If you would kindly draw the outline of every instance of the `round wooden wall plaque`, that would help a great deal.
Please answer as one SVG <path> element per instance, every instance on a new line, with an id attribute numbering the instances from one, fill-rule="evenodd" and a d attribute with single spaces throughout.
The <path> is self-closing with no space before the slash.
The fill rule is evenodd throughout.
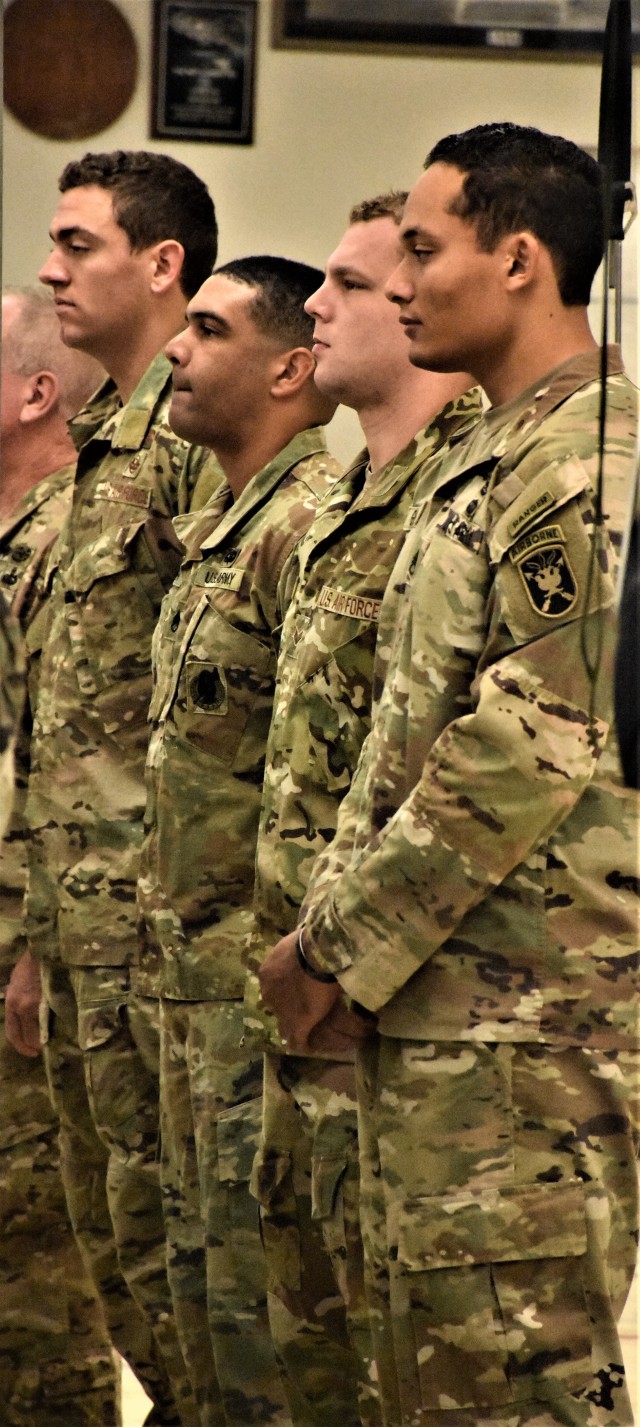
<path id="1" fill-rule="evenodd" d="M 112 0 L 11 0 L 4 17 L 4 102 L 12 114 L 31 131 L 54 140 L 84 139 L 108 127 L 120 116 L 133 95 L 137 74 L 137 53 L 135 39 L 127 21 Z"/>

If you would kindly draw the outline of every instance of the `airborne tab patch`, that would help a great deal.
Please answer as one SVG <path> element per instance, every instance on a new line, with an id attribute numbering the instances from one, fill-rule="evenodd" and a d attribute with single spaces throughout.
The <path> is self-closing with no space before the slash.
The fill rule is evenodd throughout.
<path id="1" fill-rule="evenodd" d="M 540 615 L 547 618 L 556 618 L 568 613 L 575 605 L 578 595 L 577 582 L 564 548 L 565 536 L 560 525 L 553 525 L 533 532 L 522 538 L 510 552 L 510 560 L 516 564 L 531 604 Z"/>

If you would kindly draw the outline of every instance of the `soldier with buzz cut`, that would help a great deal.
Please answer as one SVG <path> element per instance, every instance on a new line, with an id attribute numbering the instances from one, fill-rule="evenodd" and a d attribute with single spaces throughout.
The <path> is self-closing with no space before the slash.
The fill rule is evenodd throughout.
<path id="1" fill-rule="evenodd" d="M 168 424 L 171 368 L 161 349 L 182 325 L 185 303 L 210 272 L 218 249 L 214 207 L 205 184 L 186 166 L 162 154 L 119 151 L 89 155 L 65 167 L 51 230 L 52 250 L 39 275 L 52 291 L 63 343 L 99 359 L 109 377 L 74 419 L 70 428 L 78 453 L 68 517 L 42 574 L 48 612 L 34 725 L 27 816 L 30 831 L 26 950 L 6 992 L 15 1048 L 34 1048 L 40 964 L 44 991 L 41 1024 L 46 1070 L 60 1126 L 61 1167 L 70 1216 L 104 1309 L 112 1342 L 129 1362 L 153 1403 L 148 1421 L 156 1427 L 196 1427 L 198 1420 L 171 1313 L 157 1155 L 158 1129 L 158 1024 L 130 1005 L 130 966 L 136 950 L 136 879 L 145 800 L 146 719 L 151 689 L 151 639 L 162 599 L 180 564 L 171 518 L 199 504 L 221 477 L 210 456 L 176 437 Z"/>
<path id="2" fill-rule="evenodd" d="M 328 261 L 324 281 L 306 304 L 314 323 L 315 382 L 320 390 L 356 409 L 368 445 L 327 496 L 300 550 L 300 580 L 284 622 L 273 718 L 268 743 L 256 868 L 255 918 L 250 957 L 255 967 L 275 941 L 296 926 L 314 858 L 328 846 L 370 722 L 373 663 L 381 598 L 404 536 L 417 486 L 433 454 L 460 427 L 478 418 L 481 403 L 466 374 L 425 373 L 410 365 L 404 333 L 385 295 L 385 285 L 399 258 L 399 229 L 406 193 L 393 191 L 354 206 L 346 231 Z M 344 1243 L 357 1232 L 357 1138 L 353 1043 L 337 1038 L 331 1057 L 305 1058 L 285 1054 L 271 1020 L 271 1045 L 266 1054 L 264 1123 L 254 1185 L 261 1202 L 262 1230 L 269 1272 L 271 1325 L 277 1352 L 284 1365 L 293 1418 L 299 1425 L 379 1422 L 381 1412 L 372 1365 L 371 1340 L 359 1259 L 344 1258 Z M 247 1040 L 263 1019 L 252 975 L 247 990 Z M 300 1252 L 291 1265 L 291 1240 L 295 1237 Z M 311 1183 L 312 1148 L 318 1173 Z"/>
<path id="3" fill-rule="evenodd" d="M 302 306 L 322 276 L 317 269 L 276 256 L 240 258 L 217 269 L 187 306 L 188 327 L 165 349 L 173 367 L 172 428 L 212 449 L 227 479 L 205 512 L 175 521 L 185 552 L 181 571 L 163 607 L 154 642 L 154 691 L 150 711 L 148 833 L 142 853 L 139 895 L 144 926 L 142 952 L 135 982 L 141 1008 L 161 995 L 162 1168 L 169 1271 L 176 1323 L 204 1427 L 246 1427 L 250 1423 L 290 1423 L 270 1334 L 257 1206 L 248 1190 L 261 1113 L 262 1057 L 243 1043 L 244 948 L 251 918 L 257 828 L 280 631 L 297 579 L 297 547 L 340 468 L 327 450 L 321 423 L 332 417 L 336 405 L 313 386 L 312 325 Z"/>
<path id="4" fill-rule="evenodd" d="M 436 145 L 408 199 L 401 226 L 403 257 L 388 284 L 416 366 L 443 371 L 467 367 L 487 392 L 490 409 L 431 465 L 380 610 L 372 728 L 327 853 L 313 866 L 301 930 L 281 941 L 262 966 L 262 990 L 292 1051 L 321 1054 L 338 1033 L 357 1036 L 362 1235 L 370 1285 L 380 1391 L 386 1421 L 413 1427 L 623 1427 L 633 1422 L 616 1324 L 631 1282 L 637 1245 L 638 1032 L 637 1013 L 637 800 L 623 786 L 612 723 L 614 585 L 637 427 L 637 398 L 615 349 L 609 353 L 602 518 L 597 508 L 599 360 L 585 310 L 603 246 L 601 179 L 596 162 L 569 141 L 520 126 L 497 123 L 452 136 Z"/>
<path id="5" fill-rule="evenodd" d="M 26 1059 L 5 1037 L 4 987 L 24 946 L 23 906 L 26 872 L 24 806 L 29 770 L 30 736 L 46 615 L 41 593 L 41 571 L 70 506 L 75 451 L 65 423 L 104 378 L 104 371 L 94 359 L 63 345 L 53 301 L 49 293 L 32 288 L 5 288 L 2 295 L 2 384 L 1 391 L 2 469 L 0 473 L 0 585 L 18 615 L 26 638 L 28 662 L 28 698 L 17 741 L 15 801 L 10 826 L 0 852 L 0 1391 L 8 1427 L 99 1427 L 119 1421 L 116 1369 L 101 1307 L 72 1231 L 60 1173 L 56 1116 L 50 1099 L 40 1050 L 35 1043 Z"/>

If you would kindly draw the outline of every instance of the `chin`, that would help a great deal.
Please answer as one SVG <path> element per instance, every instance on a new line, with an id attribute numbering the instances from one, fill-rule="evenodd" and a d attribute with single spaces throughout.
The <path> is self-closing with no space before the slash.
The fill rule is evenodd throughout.
<path id="1" fill-rule="evenodd" d="M 455 371 L 460 369 L 460 363 L 449 361 L 443 357 L 438 358 L 437 354 L 421 352 L 411 348 L 409 355 L 409 360 L 412 365 L 418 368 L 439 373 L 445 373 L 449 371 Z"/>

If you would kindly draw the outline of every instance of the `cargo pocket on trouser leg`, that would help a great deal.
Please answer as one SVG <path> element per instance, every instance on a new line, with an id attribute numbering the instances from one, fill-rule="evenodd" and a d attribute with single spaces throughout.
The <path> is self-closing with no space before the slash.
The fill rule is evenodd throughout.
<path id="1" fill-rule="evenodd" d="M 588 1245 L 583 1186 L 579 1180 L 567 1183 L 485 1189 L 412 1200 L 401 1205 L 398 1224 L 398 1287 L 394 1340 L 407 1346 L 398 1374 L 411 1401 L 403 1402 L 403 1412 L 492 1409 L 525 1402 L 548 1402 L 585 1387 L 591 1379 L 591 1336 L 582 1267 Z"/>
<path id="2" fill-rule="evenodd" d="M 79 1008 L 78 1025 L 79 1044 L 83 1053 L 88 1094 L 97 1131 L 106 1148 L 132 1170 L 157 1163 L 159 1135 L 158 1081 L 147 1068 L 131 1033 L 128 1012 L 128 996 Z"/>

